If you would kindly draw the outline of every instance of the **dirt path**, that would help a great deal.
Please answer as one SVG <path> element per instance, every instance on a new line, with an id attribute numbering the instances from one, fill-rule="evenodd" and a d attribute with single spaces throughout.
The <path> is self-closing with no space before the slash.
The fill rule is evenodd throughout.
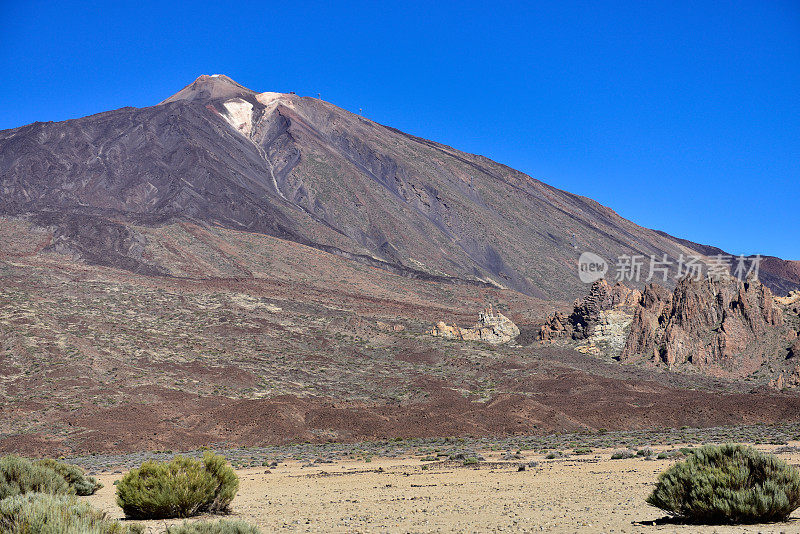
<path id="1" fill-rule="evenodd" d="M 610 460 L 610 451 L 600 451 L 596 454 L 547 461 L 539 455 L 527 454 L 524 461 L 499 462 L 499 453 L 484 453 L 487 461 L 476 468 L 463 466 L 457 463 L 433 464 L 425 471 L 419 458 L 348 461 L 304 467 L 298 462 L 287 462 L 265 473 L 265 468 L 240 470 L 241 488 L 233 504 L 235 517 L 259 525 L 265 533 L 276 531 L 311 532 L 480 532 L 681 533 L 800 533 L 800 513 L 796 512 L 789 523 L 740 527 L 702 527 L 667 524 L 642 524 L 662 518 L 664 514 L 644 502 L 658 473 L 673 463 L 669 460 Z M 121 511 L 114 503 L 114 482 L 121 474 L 107 474 L 99 476 L 105 487 L 88 501 L 115 517 L 122 517 Z M 177 521 L 145 521 L 150 533 L 161 533 L 166 525 Z M 791 463 L 800 463 L 800 453 L 781 455 Z M 539 461 L 538 466 L 518 471 L 519 463 Z"/>

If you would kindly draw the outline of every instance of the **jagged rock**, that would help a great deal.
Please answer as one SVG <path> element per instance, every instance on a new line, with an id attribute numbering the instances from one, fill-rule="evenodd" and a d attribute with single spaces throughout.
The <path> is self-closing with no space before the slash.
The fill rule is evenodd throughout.
<path id="1" fill-rule="evenodd" d="M 540 328 L 539 339 L 543 341 L 559 338 L 588 339 L 591 335 L 596 325 L 602 322 L 608 324 L 608 317 L 603 316 L 603 311 L 631 309 L 639 300 L 641 293 L 637 290 L 633 290 L 620 283 L 610 286 L 606 280 L 602 279 L 593 283 L 586 297 L 576 300 L 573 305 L 573 311 L 568 317 L 558 311 L 548 319 L 546 324 Z"/>
<path id="2" fill-rule="evenodd" d="M 549 318 L 547 323 L 541 327 L 538 335 L 538 339 L 544 341 L 559 338 L 571 336 L 571 329 L 568 318 L 563 312 L 556 312 Z"/>
<path id="3" fill-rule="evenodd" d="M 606 355 L 616 359 L 624 348 L 629 328 L 632 322 L 633 315 L 621 309 L 601 310 L 599 319 L 584 343 L 576 348 L 579 352 L 596 355 Z"/>
<path id="4" fill-rule="evenodd" d="M 797 337 L 796 341 L 794 342 L 790 348 L 787 358 L 796 358 L 800 357 L 800 337 Z"/>
<path id="5" fill-rule="evenodd" d="M 795 367 L 788 371 L 779 373 L 777 377 L 771 380 L 768 385 L 772 388 L 780 390 L 794 388 L 800 385 L 800 367 Z"/>
<path id="6" fill-rule="evenodd" d="M 461 328 L 455 325 L 451 326 L 441 321 L 428 333 L 432 335 L 452 339 L 458 339 L 468 341 L 483 341 L 494 344 L 507 343 L 519 336 L 520 332 L 518 327 L 509 319 L 501 313 L 495 314 L 491 306 L 479 314 L 479 322 L 471 328 Z"/>
<path id="7" fill-rule="evenodd" d="M 641 297 L 621 357 L 622 361 L 632 361 L 642 358 L 672 366 L 688 364 L 715 374 L 734 376 L 748 376 L 767 360 L 780 353 L 783 317 L 769 288 L 755 280 L 741 281 L 731 278 L 716 280 L 704 279 L 699 281 L 686 277 L 679 282 L 672 294 L 654 284 L 647 287 Z"/>
<path id="8" fill-rule="evenodd" d="M 786 384 L 783 373 L 780 373 L 777 378 L 774 379 L 769 382 L 769 387 L 776 389 L 784 389 L 786 386 Z"/>

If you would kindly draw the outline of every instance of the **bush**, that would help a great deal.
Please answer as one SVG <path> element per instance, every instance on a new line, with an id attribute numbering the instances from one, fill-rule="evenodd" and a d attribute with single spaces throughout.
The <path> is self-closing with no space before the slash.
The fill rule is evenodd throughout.
<path id="1" fill-rule="evenodd" d="M 709 523 L 750 523 L 784 521 L 800 504 L 800 472 L 775 456 L 761 453 L 751 447 L 729 444 L 721 446 L 706 446 L 692 451 L 686 460 L 674 465 L 659 476 L 655 489 L 647 499 L 648 503 L 676 516 L 690 521 Z"/>
<path id="2" fill-rule="evenodd" d="M 234 498 L 239 488 L 239 479 L 235 472 L 223 456 L 213 454 L 209 452 L 204 452 L 203 463 L 205 469 L 214 479 L 216 483 L 216 487 L 213 501 L 203 510 L 213 513 L 228 513 L 230 510 L 230 504 Z"/>
<path id="3" fill-rule="evenodd" d="M 42 459 L 34 462 L 35 465 L 51 469 L 64 478 L 67 483 L 74 489 L 76 494 L 80 496 L 87 496 L 93 494 L 104 486 L 94 478 L 85 475 L 82 469 L 77 466 L 60 462 L 52 459 Z"/>
<path id="4" fill-rule="evenodd" d="M 262 534 L 258 528 L 243 521 L 237 521 L 221 520 L 217 522 L 201 522 L 187 523 L 170 527 L 167 527 L 165 534 Z"/>
<path id="5" fill-rule="evenodd" d="M 634 452 L 628 449 L 624 449 L 622 450 L 614 451 L 611 456 L 610 460 L 629 459 L 635 456 Z"/>
<path id="6" fill-rule="evenodd" d="M 238 490 L 239 482 L 235 473 L 223 457 L 206 452 L 202 461 L 179 456 L 168 463 L 162 463 L 151 461 L 145 462 L 140 468 L 131 470 L 117 483 L 117 502 L 127 517 L 137 519 L 158 519 L 193 516 L 203 512 L 219 513 L 228 511 L 230 503 Z"/>
<path id="7" fill-rule="evenodd" d="M 55 494 L 64 494 L 75 493 L 75 491 L 62 476 L 52 469 L 37 464 L 13 454 L 0 458 L 0 499 L 33 492 Z"/>
<path id="8" fill-rule="evenodd" d="M 663 451 L 658 453 L 656 457 L 658 459 L 669 459 L 686 456 L 678 450 L 669 450 L 667 451 Z"/>
<path id="9" fill-rule="evenodd" d="M 120 522 L 108 519 L 105 513 L 93 508 L 87 503 L 79 501 L 72 495 L 56 495 L 40 493 L 29 493 L 6 498 L 0 501 L 0 532 L 7 534 L 137 534 L 145 531 L 138 525 L 123 526 Z"/>

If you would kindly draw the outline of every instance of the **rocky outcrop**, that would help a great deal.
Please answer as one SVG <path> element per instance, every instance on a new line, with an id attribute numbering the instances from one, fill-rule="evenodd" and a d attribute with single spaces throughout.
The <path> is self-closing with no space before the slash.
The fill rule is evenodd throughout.
<path id="1" fill-rule="evenodd" d="M 770 289 L 755 278 L 744 281 L 729 277 L 721 279 L 681 279 L 673 291 L 656 284 L 649 284 L 641 293 L 618 283 L 612 286 L 602 279 L 594 283 L 586 297 L 575 301 L 572 314 L 554 313 L 538 331 L 539 341 L 571 340 L 575 350 L 586 354 L 608 357 L 627 363 L 644 363 L 728 378 L 753 377 L 778 389 L 800 387 L 800 291 L 791 291 L 787 297 L 774 297 Z"/>
<path id="2" fill-rule="evenodd" d="M 787 357 L 789 359 L 795 358 L 800 359 L 800 335 L 794 342 L 790 348 Z"/>
<path id="3" fill-rule="evenodd" d="M 776 302 L 782 306 L 789 308 L 795 314 L 800 314 L 800 291 L 795 290 L 788 293 L 788 295 L 784 297 L 775 297 Z"/>
<path id="4" fill-rule="evenodd" d="M 571 337 L 573 331 L 569 322 L 569 317 L 565 314 L 561 312 L 556 312 L 548 318 L 546 323 L 539 328 L 538 340 L 543 341 L 547 341 L 562 338 Z"/>
<path id="5" fill-rule="evenodd" d="M 766 361 L 785 353 L 785 332 L 783 328 L 783 315 L 768 287 L 753 279 L 743 282 L 732 278 L 695 280 L 687 277 L 680 281 L 672 293 L 657 285 L 648 286 L 643 293 L 638 306 L 620 359 L 624 361 L 646 360 L 672 367 L 689 365 L 712 374 L 741 377 L 750 375 Z"/>
<path id="6" fill-rule="evenodd" d="M 610 286 L 605 280 L 601 279 L 593 283 L 587 296 L 583 299 L 575 302 L 573 313 L 569 316 L 569 322 L 572 328 L 572 338 L 577 339 L 588 339 L 593 333 L 596 326 L 608 318 L 603 316 L 604 311 L 618 309 L 629 309 L 636 303 L 640 294 L 637 290 L 633 290 L 620 283 Z"/>
<path id="7" fill-rule="evenodd" d="M 633 309 L 642 294 L 637 290 L 633 290 L 620 283 L 611 286 L 602 278 L 592 284 L 588 294 L 582 299 L 577 299 L 573 305 L 573 311 L 568 317 L 565 313 L 557 312 L 549 317 L 546 323 L 539 330 L 539 340 L 543 341 L 561 338 L 569 338 L 580 340 L 589 338 L 598 324 L 608 324 L 608 315 L 603 313 L 612 310 L 624 311 Z"/>
<path id="8" fill-rule="evenodd" d="M 451 326 L 443 322 L 439 322 L 429 333 L 434 336 L 467 341 L 482 341 L 494 344 L 508 343 L 521 334 L 519 328 L 508 318 L 498 311 L 495 315 L 491 305 L 479 314 L 479 322 L 471 328 L 461 328 L 455 325 Z"/>
<path id="9" fill-rule="evenodd" d="M 582 344 L 576 347 L 577 351 L 598 356 L 606 356 L 612 358 L 618 358 L 624 347 L 633 315 L 626 310 L 618 309 L 602 310 L 599 315 L 599 319 L 589 335 Z"/>
<path id="10" fill-rule="evenodd" d="M 618 357 L 624 345 L 628 329 L 633 317 L 633 309 L 639 301 L 641 295 L 638 290 L 633 290 L 620 283 L 610 285 L 602 279 L 593 283 L 586 297 L 576 300 L 573 305 L 573 311 L 569 316 L 560 312 L 554 313 L 540 329 L 538 339 L 544 341 L 566 338 L 583 341 L 576 349 L 581 352 L 598 356 L 605 355 L 612 357 Z"/>

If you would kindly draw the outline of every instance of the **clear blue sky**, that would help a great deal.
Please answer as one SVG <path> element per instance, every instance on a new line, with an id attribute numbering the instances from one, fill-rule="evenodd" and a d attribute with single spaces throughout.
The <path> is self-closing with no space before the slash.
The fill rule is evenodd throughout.
<path id="1" fill-rule="evenodd" d="M 800 2 L 794 0 L 735 2 L 546 2 L 538 3 L 428 2 L 201 2 L 48 2 L 0 0 L 0 101 L 0 130 L 36 121 L 61 120 L 125 106 L 151 106 L 203 74 L 223 73 L 258 91 L 293 91 L 322 98 L 386 124 L 503 162 L 555 186 L 596 199 L 639 224 L 736 253 L 762 253 L 800 260 Z"/>

